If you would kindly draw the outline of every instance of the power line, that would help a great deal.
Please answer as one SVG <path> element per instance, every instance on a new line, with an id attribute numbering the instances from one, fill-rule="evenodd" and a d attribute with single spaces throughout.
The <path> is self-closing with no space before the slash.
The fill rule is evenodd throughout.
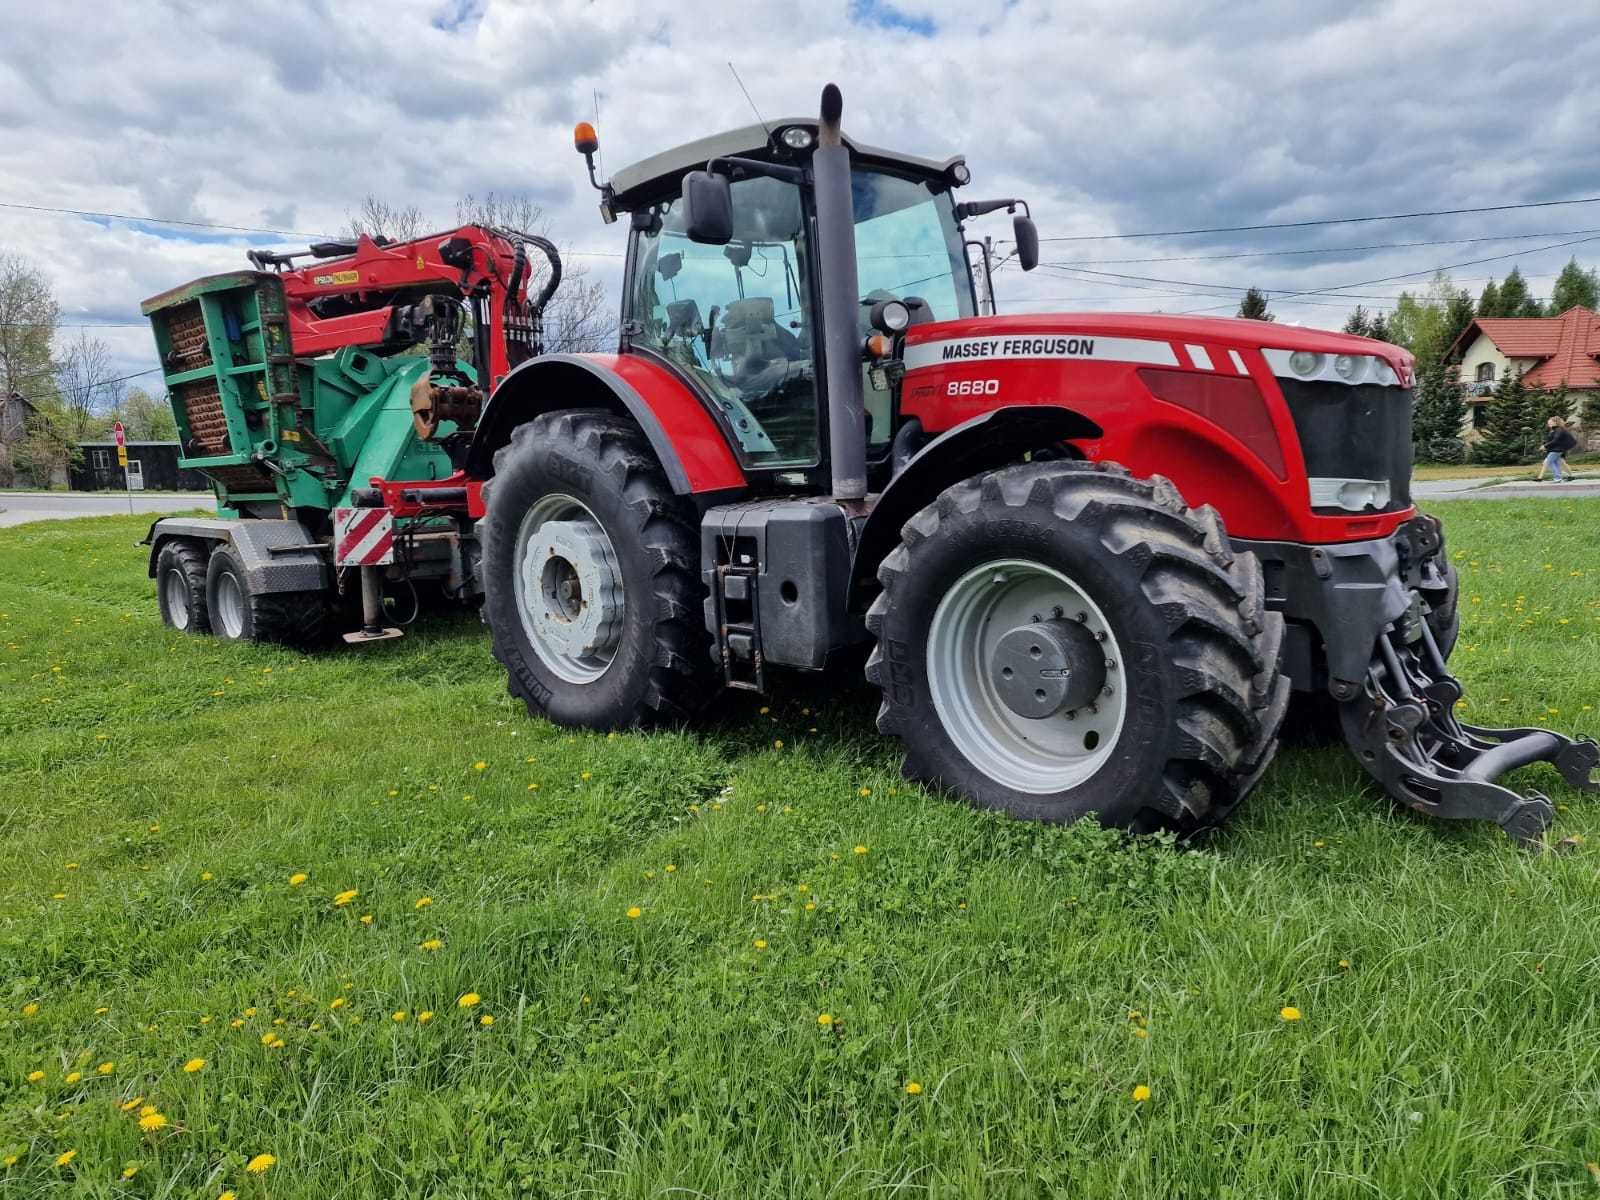
<path id="1" fill-rule="evenodd" d="M 1596 203 L 1600 203 L 1600 196 L 1595 197 L 1440 210 L 1431 210 L 1412 212 L 1232 226 L 1128 233 L 1060 236 L 1041 238 L 1040 242 L 1074 242 L 1104 240 L 1125 240 L 1317 227 L 1324 226 L 1521 210 Z"/>
<path id="2" fill-rule="evenodd" d="M 1159 256 L 1136 258 L 1084 260 L 1070 260 L 1062 262 L 1040 262 L 1040 266 L 1132 265 L 1159 262 L 1195 262 L 1290 256 L 1321 255 L 1394 249 L 1497 242 L 1550 237 L 1564 237 L 1585 234 L 1600 234 L 1600 228 L 1502 235 L 1486 237 L 1382 243 L 1321 248 L 1230 253 L 1226 254 L 1182 256 Z"/>
<path id="3" fill-rule="evenodd" d="M 320 238 L 330 236 L 325 234 L 283 230 L 263 227 L 250 227 L 210 222 L 168 218 L 158 218 L 133 214 L 98 211 L 0 201 L 0 207 L 21 210 L 71 215 L 104 219 L 125 220 L 154 224 L 199 228 L 245 233 L 263 233 L 292 238 Z"/>
<path id="4" fill-rule="evenodd" d="M 94 381 L 87 385 L 90 390 L 111 385 L 157 372 L 163 369 L 157 366 L 115 378 Z M 61 373 L 57 368 L 49 370 L 21 373 L 9 377 L 10 385 L 14 387 L 17 380 L 23 380 L 52 377 Z"/>

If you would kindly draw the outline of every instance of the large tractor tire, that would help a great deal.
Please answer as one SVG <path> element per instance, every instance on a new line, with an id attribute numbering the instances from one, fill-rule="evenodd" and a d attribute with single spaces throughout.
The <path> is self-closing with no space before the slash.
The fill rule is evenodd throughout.
<path id="1" fill-rule="evenodd" d="M 210 631 L 207 601 L 207 556 L 204 544 L 186 539 L 174 539 L 165 543 L 157 556 L 156 579 L 158 606 L 163 623 L 180 632 L 204 634 Z"/>
<path id="2" fill-rule="evenodd" d="M 492 632 L 492 653 L 508 670 L 510 693 L 525 702 L 530 712 L 562 724 L 611 729 L 688 719 L 717 692 L 704 618 L 697 517 L 690 506 L 674 494 L 644 435 L 633 423 L 601 410 L 562 410 L 520 425 L 495 457 L 495 475 L 484 487 L 486 514 L 481 524 L 484 617 Z"/>
<path id="3" fill-rule="evenodd" d="M 1223 819 L 1251 789 L 1273 755 L 1291 689 L 1280 668 L 1282 616 L 1265 611 L 1262 570 L 1254 555 L 1234 552 L 1213 508 L 1190 509 L 1164 478 L 1136 479 L 1115 465 L 1056 462 L 1013 466 L 950 487 L 902 527 L 902 543 L 880 565 L 882 590 L 866 620 L 877 641 L 866 671 L 883 692 L 878 729 L 902 739 L 907 776 L 958 791 L 977 805 L 1028 819 L 1071 821 L 1093 814 L 1105 825 L 1144 832 L 1167 827 L 1186 835 Z"/>
<path id="4" fill-rule="evenodd" d="M 251 588 L 248 575 L 236 551 L 224 543 L 213 548 L 206 571 L 206 601 L 212 632 L 222 640 L 276 643 L 296 647 L 308 647 L 322 640 L 327 628 L 328 609 L 325 597 L 319 592 L 257 592 Z"/>

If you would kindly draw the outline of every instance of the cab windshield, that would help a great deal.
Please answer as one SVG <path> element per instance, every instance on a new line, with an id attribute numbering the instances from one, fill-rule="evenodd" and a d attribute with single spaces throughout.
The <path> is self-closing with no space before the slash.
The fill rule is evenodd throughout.
<path id="1" fill-rule="evenodd" d="M 629 286 L 634 344 L 660 354 L 695 380 L 709 397 L 747 467 L 812 466 L 820 462 L 818 389 L 813 346 L 817 313 L 812 302 L 809 215 L 797 184 L 757 176 L 732 183 L 734 238 L 727 246 L 700 245 L 687 238 L 678 199 L 653 206 L 653 226 L 638 232 Z M 872 302 L 889 296 L 921 305 L 915 319 L 948 320 L 973 314 L 973 292 L 949 192 L 924 182 L 868 169 L 852 173 L 861 305 L 858 318 L 865 339 Z M 863 367 L 869 443 L 881 449 L 892 435 L 892 398 L 888 388 L 873 388 L 873 373 Z"/>

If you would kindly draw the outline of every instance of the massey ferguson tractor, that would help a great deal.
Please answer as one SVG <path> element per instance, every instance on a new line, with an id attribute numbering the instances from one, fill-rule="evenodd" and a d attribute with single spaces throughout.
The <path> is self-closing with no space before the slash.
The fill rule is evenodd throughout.
<path id="1" fill-rule="evenodd" d="M 861 661 L 883 697 L 877 727 L 902 741 L 907 775 L 1020 817 L 1192 832 L 1224 819 L 1268 768 L 1293 691 L 1331 715 L 1360 762 L 1393 798 L 1436 818 L 1493 820 L 1518 842 L 1536 844 L 1553 817 L 1550 801 L 1494 782 L 1512 768 L 1547 761 L 1574 787 L 1595 790 L 1596 744 L 1538 729 L 1482 729 L 1457 720 L 1460 687 L 1445 665 L 1457 635 L 1456 581 L 1439 524 L 1410 501 L 1412 360 L 1403 349 L 1362 338 L 1245 320 L 1143 315 L 979 315 L 966 223 L 1002 208 L 1013 214 L 1019 266 L 1036 264 L 1038 237 L 1022 200 L 957 200 L 970 175 L 963 158 L 932 160 L 861 144 L 841 133 L 841 95 L 829 85 L 817 119 L 784 120 L 705 138 L 595 181 L 593 128 L 576 130 L 605 220 L 629 227 L 617 352 L 453 363 L 439 335 L 428 378 L 446 378 L 439 433 L 412 422 L 404 398 L 424 375 L 420 359 L 384 357 L 403 337 L 323 356 L 296 326 L 290 380 L 259 398 L 264 418 L 316 408 L 321 388 L 348 390 L 353 358 L 405 423 L 411 451 L 362 485 L 308 510 L 279 495 L 280 551 L 331 588 L 346 557 L 339 521 L 393 522 L 405 537 L 424 513 L 448 549 L 452 586 L 481 596 L 494 652 L 529 711 L 560 723 L 604 730 L 691 718 L 721 688 L 765 690 L 775 673 Z M 209 552 L 155 527 L 152 569 L 160 581 L 174 557 Z M 367 244 L 288 290 L 364 269 Z M 493 295 L 507 262 L 474 250 L 471 263 Z M 374 593 L 407 569 L 392 561 L 363 569 Z M 413 330 L 437 317 L 342 317 Z M 266 505 L 274 453 L 262 448 L 256 502 Z M 258 584 L 212 551 L 251 604 Z M 478 337 L 494 346 L 496 300 Z"/>

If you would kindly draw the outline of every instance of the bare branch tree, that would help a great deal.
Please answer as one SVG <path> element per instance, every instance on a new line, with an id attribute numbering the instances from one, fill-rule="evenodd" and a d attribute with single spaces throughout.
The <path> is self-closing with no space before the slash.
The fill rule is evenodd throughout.
<path id="1" fill-rule="evenodd" d="M 52 361 L 51 347 L 59 310 L 48 281 L 28 260 L 13 254 L 0 254 L 0 395 L 9 395 L 14 391 L 30 399 L 47 398 L 51 388 Z"/>
<path id="2" fill-rule="evenodd" d="M 112 365 L 109 349 L 103 341 L 89 337 L 86 330 L 79 329 L 76 339 L 69 343 L 56 374 L 57 387 L 65 409 L 68 435 L 75 441 L 82 441 L 95 431 L 98 414 L 113 410 L 120 402 L 124 386 Z"/>
<path id="3" fill-rule="evenodd" d="M 371 194 L 367 194 L 356 212 L 349 215 L 345 231 L 348 237 L 356 237 L 364 233 L 375 238 L 385 237 L 393 241 L 402 242 L 413 240 L 423 231 L 422 212 L 415 206 L 394 206 Z"/>

